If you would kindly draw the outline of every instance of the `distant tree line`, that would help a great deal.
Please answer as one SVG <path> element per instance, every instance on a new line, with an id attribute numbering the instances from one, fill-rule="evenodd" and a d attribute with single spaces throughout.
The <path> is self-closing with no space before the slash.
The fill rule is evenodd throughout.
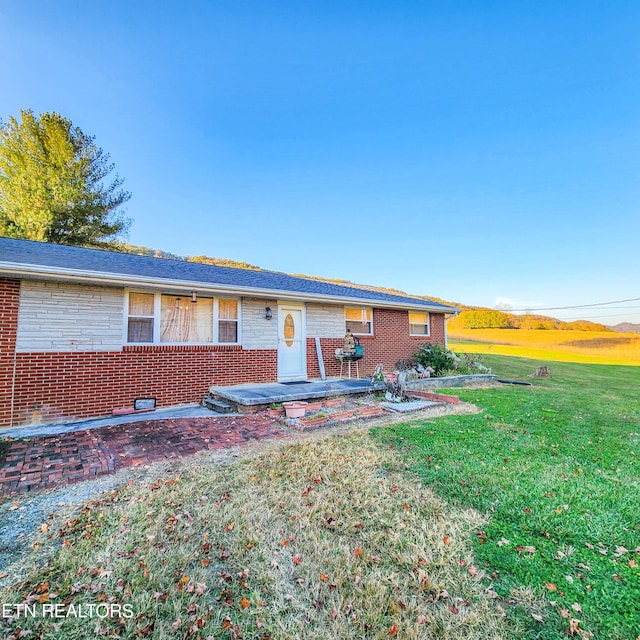
<path id="1" fill-rule="evenodd" d="M 612 331 L 611 327 L 598 323 L 581 320 L 570 322 L 566 322 L 548 316 L 529 314 L 517 315 L 486 308 L 464 308 L 460 315 L 448 321 L 449 330 L 486 329 L 520 329 L 553 330 L 605 331 Z"/>

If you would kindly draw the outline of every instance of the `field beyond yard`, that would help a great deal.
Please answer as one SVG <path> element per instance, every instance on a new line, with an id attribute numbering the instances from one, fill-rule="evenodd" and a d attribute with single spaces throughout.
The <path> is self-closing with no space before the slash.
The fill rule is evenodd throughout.
<path id="1" fill-rule="evenodd" d="M 46 514 L 27 540 L 31 550 L 23 562 L 1 570 L 2 603 L 75 606 L 105 604 L 131 607 L 131 618 L 17 617 L 0 623 L 5 638 L 30 637 L 59 640 L 94 637 L 274 640 L 453 639 L 634 640 L 640 636 L 640 463 L 640 368 L 551 362 L 552 379 L 531 379 L 540 361 L 489 355 L 485 361 L 502 378 L 534 382 L 534 386 L 503 385 L 493 388 L 455 391 L 462 399 L 478 406 L 482 412 L 427 419 L 422 413 L 383 422 L 372 431 L 305 434 L 296 443 L 266 443 L 259 455 L 249 455 L 231 464 L 218 464 L 209 454 L 152 466 L 146 480 L 128 483 L 77 508 L 75 512 Z M 10 527 L 20 508 L 40 498 L 35 496 L 0 504 L 0 523 Z"/>
<path id="2" fill-rule="evenodd" d="M 497 354 L 538 359 L 547 359 L 557 361 L 640 366 L 640 334 L 559 330 L 507 329 L 468 329 L 449 332 L 450 348 L 456 351 Z"/>

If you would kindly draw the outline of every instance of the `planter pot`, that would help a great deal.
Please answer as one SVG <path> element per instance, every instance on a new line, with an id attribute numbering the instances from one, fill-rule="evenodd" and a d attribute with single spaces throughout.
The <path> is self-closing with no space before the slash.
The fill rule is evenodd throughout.
<path id="1" fill-rule="evenodd" d="M 328 420 L 328 416 L 323 416 L 325 417 L 315 419 L 311 418 L 301 418 L 300 423 L 303 427 L 308 428 L 313 428 L 321 426 L 326 424 Z"/>
<path id="2" fill-rule="evenodd" d="M 384 382 L 386 383 L 393 384 L 397 382 L 398 380 L 398 374 L 396 373 L 385 373 L 383 374 L 384 378 Z"/>
<path id="3" fill-rule="evenodd" d="M 379 407 L 375 406 L 365 406 L 357 408 L 357 414 L 360 416 L 371 416 L 380 414 L 383 411 Z"/>
<path id="4" fill-rule="evenodd" d="M 287 418 L 300 418 L 305 416 L 307 406 L 307 402 L 287 402 L 283 404 Z"/>
<path id="5" fill-rule="evenodd" d="M 319 411 L 322 407 L 322 402 L 320 401 L 317 401 L 313 402 L 307 402 L 307 404 L 306 408 L 308 412 L 313 411 Z"/>
<path id="6" fill-rule="evenodd" d="M 282 414 L 282 409 L 280 408 L 278 409 L 267 409 L 266 412 L 270 417 L 276 418 L 281 416 Z"/>
<path id="7" fill-rule="evenodd" d="M 346 398 L 342 397 L 338 398 L 327 399 L 322 404 L 326 407 L 331 407 L 342 406 L 346 403 Z"/>
<path id="8" fill-rule="evenodd" d="M 334 413 L 330 415 L 330 419 L 337 421 L 341 420 L 345 420 L 353 417 L 355 413 L 352 409 L 347 411 L 343 411 L 338 413 Z"/>

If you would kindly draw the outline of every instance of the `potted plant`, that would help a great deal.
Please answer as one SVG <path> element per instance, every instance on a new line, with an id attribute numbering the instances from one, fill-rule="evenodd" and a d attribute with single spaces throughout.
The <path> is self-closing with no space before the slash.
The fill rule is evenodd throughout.
<path id="1" fill-rule="evenodd" d="M 267 414 L 272 417 L 278 417 L 282 415 L 282 408 L 283 408 L 281 403 L 273 403 L 268 407 L 267 412 Z"/>
<path id="2" fill-rule="evenodd" d="M 318 427 L 325 424 L 328 420 L 328 416 L 322 413 L 319 413 L 312 416 L 300 419 L 300 422 L 303 427 Z"/>
<path id="3" fill-rule="evenodd" d="M 330 407 L 341 406 L 345 404 L 346 400 L 345 396 L 336 396 L 338 397 L 329 398 L 325 399 L 323 403 L 325 407 Z"/>

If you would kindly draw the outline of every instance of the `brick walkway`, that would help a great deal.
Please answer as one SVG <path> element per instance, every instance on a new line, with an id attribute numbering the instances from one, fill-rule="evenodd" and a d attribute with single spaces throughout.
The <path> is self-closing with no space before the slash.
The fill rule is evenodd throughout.
<path id="1" fill-rule="evenodd" d="M 271 419 L 255 415 L 238 417 L 186 418 L 144 421 L 49 436 L 42 436 L 10 441 L 5 461 L 0 468 L 0 497 L 8 497 L 15 494 L 43 489 L 58 484 L 85 480 L 112 473 L 122 468 L 145 464 L 160 460 L 184 457 L 206 449 L 213 450 L 239 445 L 255 439 L 284 436 L 286 432 Z"/>

